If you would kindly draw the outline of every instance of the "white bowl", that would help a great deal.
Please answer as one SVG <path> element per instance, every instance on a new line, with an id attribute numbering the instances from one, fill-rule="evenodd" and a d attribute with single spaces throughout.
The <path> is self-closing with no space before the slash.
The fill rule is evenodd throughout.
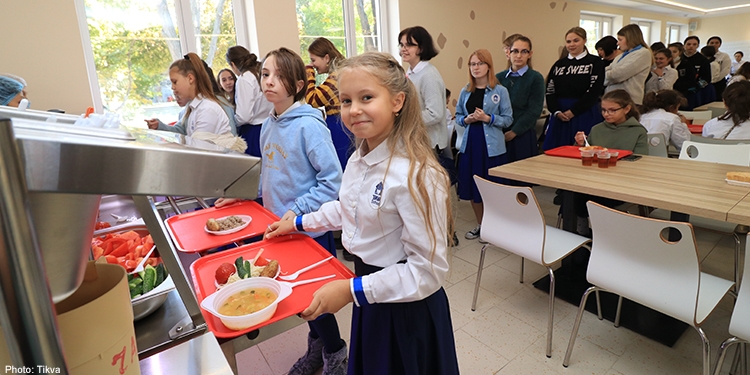
<path id="1" fill-rule="evenodd" d="M 255 277 L 241 280 L 230 284 L 224 287 L 220 290 L 206 297 L 201 303 L 202 308 L 220 319 L 227 328 L 235 330 L 242 330 L 256 325 L 266 321 L 272 318 L 276 310 L 279 303 L 290 295 L 292 291 L 292 286 L 287 283 L 281 283 L 273 279 L 264 277 Z M 218 309 L 230 296 L 243 290 L 260 287 L 268 288 L 278 296 L 270 305 L 259 311 L 241 316 L 229 316 L 218 313 Z"/>

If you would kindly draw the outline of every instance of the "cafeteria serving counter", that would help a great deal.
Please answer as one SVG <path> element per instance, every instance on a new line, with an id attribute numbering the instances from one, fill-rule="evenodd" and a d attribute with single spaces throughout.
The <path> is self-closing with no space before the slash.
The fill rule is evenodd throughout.
<path id="1" fill-rule="evenodd" d="M 55 321 L 53 304 L 73 292 L 80 284 L 90 249 L 90 242 L 101 194 L 131 195 L 174 281 L 176 289 L 172 301 L 184 308 L 187 318 L 167 334 L 170 341 L 167 345 L 153 344 L 152 349 L 163 347 L 171 354 L 184 352 L 184 348 L 217 349 L 201 344 L 206 340 L 217 345 L 213 336 L 207 333 L 202 315 L 171 241 L 166 237 L 164 225 L 153 202 L 148 196 L 155 195 L 208 197 L 225 196 L 255 199 L 259 179 L 260 159 L 227 150 L 209 143 L 173 133 L 136 129 L 108 131 L 20 118 L 0 119 L 0 221 L 3 233 L 0 249 L 0 291 L 4 306 L 0 310 L 0 326 L 13 328 L 5 331 L 9 354 L 14 365 L 57 367 L 67 372 Z M 197 343 L 181 346 L 190 339 L 195 339 Z M 61 261 L 68 261 L 63 268 L 59 266 Z"/>

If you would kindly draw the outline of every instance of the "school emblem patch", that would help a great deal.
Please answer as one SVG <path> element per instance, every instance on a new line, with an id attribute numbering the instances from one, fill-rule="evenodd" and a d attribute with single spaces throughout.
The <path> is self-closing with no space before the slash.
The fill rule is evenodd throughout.
<path id="1" fill-rule="evenodd" d="M 381 181 L 376 184 L 374 188 L 370 204 L 373 208 L 379 208 L 381 203 L 382 197 L 383 186 L 383 182 Z"/>
<path id="2" fill-rule="evenodd" d="M 492 103 L 498 104 L 500 102 L 500 98 L 499 94 L 496 93 L 491 96 Z"/>

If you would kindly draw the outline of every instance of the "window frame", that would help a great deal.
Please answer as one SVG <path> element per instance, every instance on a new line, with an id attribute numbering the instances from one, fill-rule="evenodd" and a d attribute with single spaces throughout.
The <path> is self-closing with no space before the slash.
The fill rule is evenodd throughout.
<path id="1" fill-rule="evenodd" d="M 589 41 L 593 40 L 592 46 L 599 40 L 608 35 L 614 35 L 613 32 L 615 20 L 615 16 L 599 13 L 581 11 L 579 18 L 579 26 L 582 21 L 591 21 L 596 23 L 597 25 L 598 34 L 593 36 L 594 39 L 590 39 L 593 35 L 587 35 L 588 38 L 587 43 L 588 46 Z M 595 53 L 594 48 L 589 53 Z"/>
<path id="2" fill-rule="evenodd" d="M 90 86 L 95 113 L 103 113 L 103 101 L 90 37 L 85 6 L 85 0 L 74 0 L 77 14 L 79 27 L 83 45 L 84 55 Z M 175 8 L 175 23 L 179 31 L 180 47 L 184 54 L 191 52 L 198 53 L 194 25 L 186 23 L 193 20 L 190 0 L 167 0 L 172 2 Z M 235 25 L 235 37 L 238 45 L 246 46 L 251 51 L 250 41 L 254 34 L 257 41 L 257 33 L 250 32 L 247 20 L 247 7 L 253 8 L 252 0 L 232 0 L 233 7 L 232 11 Z"/>

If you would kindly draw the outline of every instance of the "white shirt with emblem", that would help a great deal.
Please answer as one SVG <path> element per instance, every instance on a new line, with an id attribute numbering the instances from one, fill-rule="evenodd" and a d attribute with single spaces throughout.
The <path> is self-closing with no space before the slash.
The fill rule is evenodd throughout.
<path id="1" fill-rule="evenodd" d="M 325 203 L 318 211 L 303 216 L 303 227 L 309 231 L 342 230 L 342 243 L 347 250 L 361 258 L 367 264 L 384 268 L 380 271 L 362 277 L 363 289 L 368 303 L 409 302 L 423 299 L 434 293 L 442 286 L 448 270 L 447 251 L 447 180 L 444 186 L 436 182 L 437 174 L 427 173 L 427 187 L 433 206 L 432 220 L 437 244 L 433 255 L 425 221 L 419 213 L 408 187 L 409 160 L 403 156 L 392 156 L 384 140 L 380 145 L 363 157 L 359 148 L 350 158 L 344 173 L 338 201 Z"/>
<path id="2" fill-rule="evenodd" d="M 220 105 L 212 100 L 204 98 L 202 95 L 197 95 L 189 104 L 191 111 L 188 118 L 186 126 L 186 135 L 191 136 L 196 132 L 207 132 L 219 135 L 229 133 L 231 136 L 231 128 L 229 124 L 229 119 L 226 113 Z"/>

